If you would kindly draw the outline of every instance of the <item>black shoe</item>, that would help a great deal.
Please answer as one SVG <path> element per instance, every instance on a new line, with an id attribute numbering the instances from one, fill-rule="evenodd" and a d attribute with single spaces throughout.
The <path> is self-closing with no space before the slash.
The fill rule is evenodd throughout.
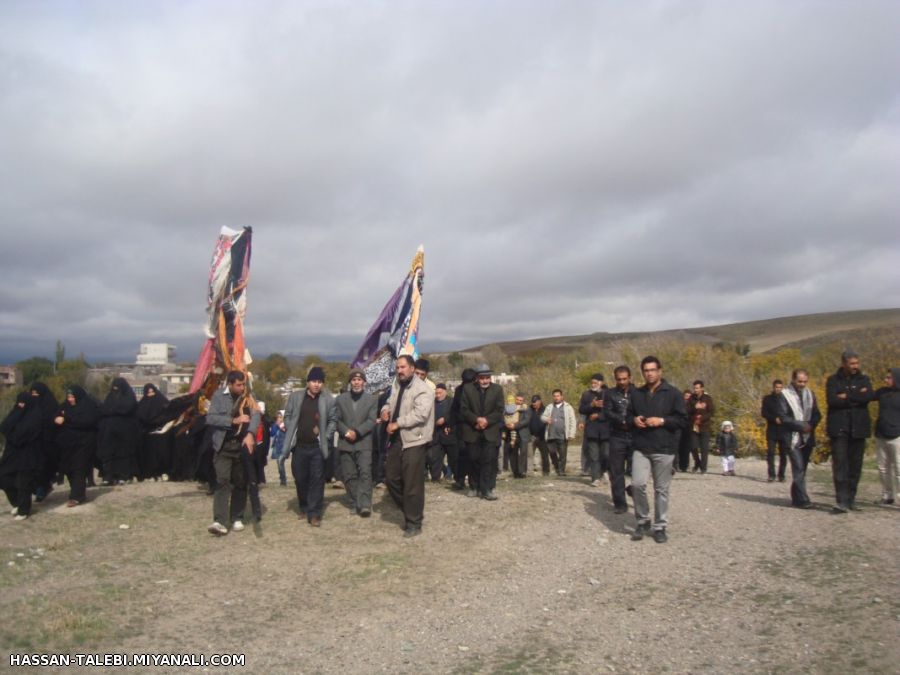
<path id="1" fill-rule="evenodd" d="M 773 482 L 776 480 L 774 476 L 769 476 L 767 480 L 769 483 Z"/>
<path id="2" fill-rule="evenodd" d="M 488 491 L 488 492 L 482 495 L 482 498 L 489 501 L 495 501 L 499 498 L 492 492 L 494 491 Z"/>
<path id="3" fill-rule="evenodd" d="M 864 509 L 854 503 L 853 503 L 849 505 L 849 510 L 857 512 L 862 512 Z"/>
<path id="4" fill-rule="evenodd" d="M 779 476 L 778 478 L 778 482 L 785 482 L 785 480 L 786 480 L 784 476 Z"/>
<path id="5" fill-rule="evenodd" d="M 813 508 L 813 504 L 810 502 L 806 502 L 797 505 L 796 504 L 797 508 L 804 509 L 809 509 Z"/>
<path id="6" fill-rule="evenodd" d="M 412 538 L 421 535 L 422 531 L 421 527 L 414 527 L 410 526 L 405 529 L 404 534 L 404 538 Z"/>
<path id="7" fill-rule="evenodd" d="M 662 544 L 667 542 L 667 537 L 665 529 L 658 529 L 653 531 L 653 538 L 656 543 Z"/>
<path id="8" fill-rule="evenodd" d="M 640 524 L 636 525 L 635 529 L 631 536 L 631 541 L 639 541 L 643 539 L 645 534 L 651 530 L 651 526 L 650 522 Z"/>
<path id="9" fill-rule="evenodd" d="M 840 504 L 835 504 L 837 505 L 833 506 L 831 512 L 834 514 L 844 514 L 848 513 L 849 509 L 845 506 Z"/>
<path id="10" fill-rule="evenodd" d="M 619 505 L 621 506 L 615 506 L 614 509 L 614 513 L 617 514 L 623 514 L 628 512 L 628 508 L 627 506 L 623 506 Z"/>
<path id="11" fill-rule="evenodd" d="M 466 485 L 455 482 L 450 487 L 454 490 L 464 490 Z"/>
<path id="12" fill-rule="evenodd" d="M 371 509 L 366 507 L 364 507 L 359 510 L 359 513 L 360 517 L 367 518 L 371 516 Z"/>
<path id="13" fill-rule="evenodd" d="M 880 504 L 885 505 L 890 505 L 894 504 L 895 499 L 891 498 L 883 498 L 876 503 Z"/>
<path id="14" fill-rule="evenodd" d="M 628 496 L 633 497 L 633 485 L 628 485 L 625 489 L 625 491 Z"/>

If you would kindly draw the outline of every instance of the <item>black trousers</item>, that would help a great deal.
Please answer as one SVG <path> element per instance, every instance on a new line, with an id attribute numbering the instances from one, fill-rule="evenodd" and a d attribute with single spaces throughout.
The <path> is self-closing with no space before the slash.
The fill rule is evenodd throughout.
<path id="1" fill-rule="evenodd" d="M 710 431 L 705 431 L 695 432 L 691 430 L 691 451 L 694 461 L 694 468 L 699 470 L 704 473 L 707 473 L 710 442 Z"/>
<path id="2" fill-rule="evenodd" d="M 241 459 L 245 474 L 247 489 L 253 515 L 259 521 L 262 515 L 261 504 L 259 496 L 259 487 L 258 466 L 254 456 L 250 455 L 249 451 L 242 444 L 241 449 Z"/>
<path id="3" fill-rule="evenodd" d="M 565 475 L 567 460 L 567 441 L 558 439 L 548 439 L 546 442 L 552 459 L 558 475 Z"/>
<path id="4" fill-rule="evenodd" d="M 546 440 L 540 437 L 536 437 L 534 440 L 535 445 L 539 451 L 541 456 L 541 467 L 543 475 L 548 475 L 550 471 L 551 461 L 551 455 Z M 558 458 L 553 455 L 553 466 L 558 472 Z"/>
<path id="5" fill-rule="evenodd" d="M 292 451 L 291 469 L 295 484 L 298 500 L 298 507 L 301 512 L 306 512 L 308 521 L 315 517 L 321 518 L 324 510 L 325 463 L 320 446 L 317 444 L 297 445 Z"/>
<path id="6" fill-rule="evenodd" d="M 611 490 L 614 506 L 627 508 L 627 502 L 625 488 L 625 473 L 626 459 L 630 457 L 632 452 L 632 442 L 630 434 L 620 434 L 614 433 L 611 437 L 609 443 L 609 457 Z"/>
<path id="7" fill-rule="evenodd" d="M 678 450 L 677 469 L 682 472 L 687 472 L 690 466 L 691 452 L 692 434 L 690 430 L 682 430 L 680 433 Z"/>
<path id="8" fill-rule="evenodd" d="M 405 522 L 404 529 L 421 528 L 424 515 L 425 495 L 425 463 L 426 445 L 421 445 L 404 448 L 398 434 L 396 439 L 388 446 L 385 468 L 386 474 L 386 484 L 390 495 L 403 513 Z"/>
<path id="9" fill-rule="evenodd" d="M 431 442 L 426 447 L 426 465 L 431 481 L 437 482 L 442 478 L 444 465 L 443 463 L 444 449 L 440 442 Z"/>
<path id="10" fill-rule="evenodd" d="M 515 443 L 510 443 L 508 440 L 504 442 L 504 453 L 508 458 L 508 464 L 509 468 L 515 477 L 525 477 L 527 474 L 527 461 L 528 443 L 522 443 L 521 437 L 517 437 Z"/>
<path id="11" fill-rule="evenodd" d="M 484 495 L 494 490 L 496 486 L 497 464 L 499 453 L 499 449 L 495 442 L 482 439 L 478 442 L 467 444 L 468 455 L 471 462 L 475 488 L 479 495 Z"/>
<path id="12" fill-rule="evenodd" d="M 476 489 L 476 483 L 474 469 L 474 465 L 469 454 L 468 445 L 460 441 L 456 446 L 456 466 L 454 472 L 454 480 L 457 487 L 462 488 L 466 486 L 467 477 L 468 479 L 468 484 L 471 489 Z"/>
<path id="13" fill-rule="evenodd" d="M 861 474 L 866 442 L 866 438 L 849 438 L 845 436 L 830 437 L 832 454 L 832 468 L 837 504 L 848 508 L 854 505 L 856 498 L 858 484 Z"/>
<path id="14" fill-rule="evenodd" d="M 607 470 L 609 463 L 609 450 L 610 444 L 608 440 L 590 439 L 586 439 L 586 446 L 589 462 L 588 468 L 592 482 L 598 480 Z"/>
<path id="15" fill-rule="evenodd" d="M 803 506 L 810 503 L 810 499 L 806 491 L 805 478 L 806 471 L 812 451 L 812 447 L 808 443 L 788 448 L 788 455 L 791 468 L 792 480 L 790 491 L 792 504 L 795 506 Z"/>
<path id="16" fill-rule="evenodd" d="M 777 447 L 779 458 L 779 462 L 777 476 L 780 480 L 784 480 L 787 461 L 787 451 L 786 447 L 790 442 L 776 429 L 771 430 L 767 429 L 766 433 L 767 451 L 766 455 L 768 474 L 769 478 L 776 478 L 775 461 L 775 452 Z"/>

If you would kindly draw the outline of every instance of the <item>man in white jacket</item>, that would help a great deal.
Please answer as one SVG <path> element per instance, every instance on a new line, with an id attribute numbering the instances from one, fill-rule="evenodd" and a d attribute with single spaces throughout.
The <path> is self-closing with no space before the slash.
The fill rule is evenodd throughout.
<path id="1" fill-rule="evenodd" d="M 552 404 L 546 407 L 541 418 L 547 424 L 546 433 L 546 440 L 551 455 L 558 456 L 557 474 L 561 476 L 565 475 L 568 442 L 575 437 L 577 424 L 575 412 L 572 406 L 564 400 L 563 392 L 559 389 L 555 389 L 552 393 L 553 400 Z"/>

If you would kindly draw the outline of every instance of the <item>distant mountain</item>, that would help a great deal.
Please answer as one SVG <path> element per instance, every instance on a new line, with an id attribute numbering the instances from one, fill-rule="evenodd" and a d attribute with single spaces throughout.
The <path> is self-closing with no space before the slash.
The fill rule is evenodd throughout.
<path id="1" fill-rule="evenodd" d="M 751 353 L 760 353 L 788 346 L 802 349 L 843 338 L 850 344 L 858 333 L 900 335 L 900 308 L 810 314 L 712 326 L 649 332 L 614 333 L 600 332 L 584 335 L 551 337 L 495 343 L 508 355 L 519 355 L 541 350 L 563 353 L 575 351 L 589 344 L 600 345 L 652 336 L 709 344 L 723 342 L 749 345 Z M 481 345 L 462 352 L 476 352 L 489 345 Z"/>

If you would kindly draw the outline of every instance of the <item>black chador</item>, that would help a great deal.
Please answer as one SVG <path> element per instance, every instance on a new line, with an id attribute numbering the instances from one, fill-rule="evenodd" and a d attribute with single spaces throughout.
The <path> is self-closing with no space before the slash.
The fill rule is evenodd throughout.
<path id="1" fill-rule="evenodd" d="M 136 473 L 136 449 L 138 441 L 138 427 L 135 415 L 137 404 L 134 392 L 123 378 L 115 378 L 112 383 L 110 391 L 101 406 L 101 418 L 99 426 L 98 449 L 98 457 L 101 463 L 104 482 L 109 484 L 120 483 L 131 479 Z"/>

